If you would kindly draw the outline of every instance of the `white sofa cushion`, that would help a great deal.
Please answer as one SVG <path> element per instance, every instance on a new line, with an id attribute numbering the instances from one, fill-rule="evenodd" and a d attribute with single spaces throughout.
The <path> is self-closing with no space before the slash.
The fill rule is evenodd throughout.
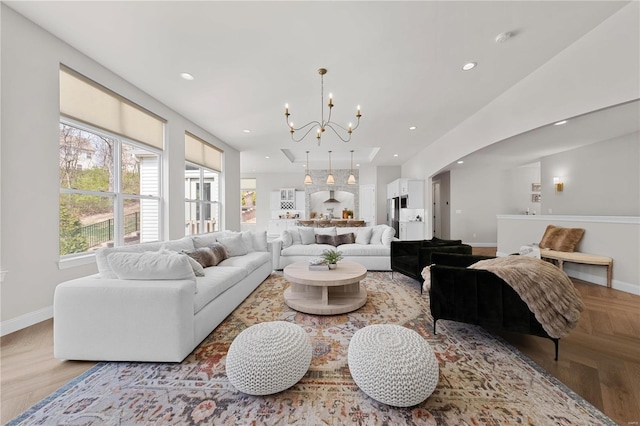
<path id="1" fill-rule="evenodd" d="M 193 250 L 195 248 L 193 238 L 188 236 L 175 240 L 163 242 L 161 246 L 161 250 L 168 250 L 177 252 Z"/>
<path id="2" fill-rule="evenodd" d="M 335 249 L 334 245 L 324 244 L 311 244 L 309 245 L 293 245 L 289 247 L 285 248 L 281 251 L 282 256 L 297 256 L 301 255 L 306 256 L 320 256 L 324 250 L 328 250 Z"/>
<path id="3" fill-rule="evenodd" d="M 370 227 L 364 227 L 360 229 L 358 229 L 356 236 L 356 241 L 355 239 L 356 244 L 365 245 L 369 245 L 371 240 L 373 229 Z"/>
<path id="4" fill-rule="evenodd" d="M 107 259 L 113 271 L 119 279 L 130 280 L 158 280 L 195 279 L 194 272 L 186 255 L 168 251 L 160 251 L 158 252 L 128 253 L 112 253 L 108 255 Z"/>
<path id="5" fill-rule="evenodd" d="M 291 246 L 293 242 L 293 240 L 291 234 L 288 230 L 284 230 L 281 234 L 281 238 L 283 242 L 282 244 L 283 248 L 286 248 Z"/>
<path id="6" fill-rule="evenodd" d="M 225 267 L 229 266 L 245 268 L 249 274 L 264 264 L 271 259 L 271 254 L 267 252 L 259 252 L 251 252 L 243 256 L 231 257 L 221 262 L 217 267 Z"/>
<path id="7" fill-rule="evenodd" d="M 107 258 L 108 255 L 114 253 L 142 253 L 146 251 L 159 251 L 164 243 L 162 242 L 155 242 L 151 243 L 147 243 L 130 245 L 118 247 L 104 248 L 97 250 L 95 256 L 98 269 L 101 278 L 112 279 L 118 278 L 111 268 Z"/>
<path id="8" fill-rule="evenodd" d="M 244 256 L 249 252 L 245 244 L 243 239 L 242 234 L 237 234 L 231 236 L 218 238 L 218 242 L 224 246 L 226 250 L 229 257 L 240 256 Z"/>
<path id="9" fill-rule="evenodd" d="M 241 267 L 233 267 L 229 266 L 225 267 L 218 266 L 205 269 L 205 276 L 196 278 L 198 291 L 194 299 L 194 314 L 199 312 L 205 306 L 224 292 L 239 282 L 248 275 L 247 270 Z"/>
<path id="10" fill-rule="evenodd" d="M 253 246 L 255 251 L 268 252 L 267 232 L 266 230 L 261 232 L 257 231 L 252 231 L 253 241 Z"/>
<path id="11" fill-rule="evenodd" d="M 232 234 L 232 231 L 223 230 L 225 231 L 221 231 L 205 234 L 196 235 L 191 237 L 193 241 L 194 248 L 199 248 L 206 247 L 218 241 L 218 239 Z"/>
<path id="12" fill-rule="evenodd" d="M 356 244 L 344 244 L 337 247 L 338 250 L 342 252 L 344 257 L 353 256 L 390 256 L 390 246 L 378 245 L 368 245 L 360 244 L 354 243 Z"/>
<path id="13" fill-rule="evenodd" d="M 314 230 L 315 234 L 328 235 L 337 235 L 336 227 L 327 227 L 325 228 L 314 228 Z"/>
<path id="14" fill-rule="evenodd" d="M 314 244 L 315 242 L 315 233 L 314 228 L 310 227 L 300 227 L 299 230 L 300 235 L 301 239 L 301 244 L 305 245 Z"/>

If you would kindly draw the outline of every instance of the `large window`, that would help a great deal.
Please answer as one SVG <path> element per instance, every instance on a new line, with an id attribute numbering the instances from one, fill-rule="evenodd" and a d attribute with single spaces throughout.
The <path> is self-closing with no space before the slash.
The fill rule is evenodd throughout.
<path id="1" fill-rule="evenodd" d="M 241 180 L 241 223 L 249 223 L 256 224 L 256 178 L 246 178 Z"/>
<path id="2" fill-rule="evenodd" d="M 220 177 L 222 158 L 222 151 L 191 134 L 185 133 L 185 157 L 187 161 L 185 168 L 185 235 L 191 235 L 214 232 L 220 230 Z"/>
<path id="3" fill-rule="evenodd" d="M 63 121 L 60 125 L 59 160 L 60 172 L 60 255 L 67 255 L 81 253 L 107 246 L 129 244 L 159 240 L 160 224 L 160 175 L 160 152 L 144 145 L 80 124 Z"/>
<path id="4" fill-rule="evenodd" d="M 150 112 L 91 80 L 61 65 L 60 72 L 60 124 L 59 147 L 60 191 L 60 221 L 59 232 L 61 257 L 83 253 L 107 246 L 114 246 L 161 240 L 161 159 L 164 140 L 164 120 Z"/>

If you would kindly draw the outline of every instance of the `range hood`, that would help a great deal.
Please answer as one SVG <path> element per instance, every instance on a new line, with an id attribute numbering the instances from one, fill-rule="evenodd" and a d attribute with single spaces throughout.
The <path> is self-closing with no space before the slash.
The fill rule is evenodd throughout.
<path id="1" fill-rule="evenodd" d="M 340 203 L 340 201 L 336 199 L 335 200 L 334 194 L 334 190 L 330 190 L 329 193 L 329 198 L 323 202 L 326 203 Z"/>

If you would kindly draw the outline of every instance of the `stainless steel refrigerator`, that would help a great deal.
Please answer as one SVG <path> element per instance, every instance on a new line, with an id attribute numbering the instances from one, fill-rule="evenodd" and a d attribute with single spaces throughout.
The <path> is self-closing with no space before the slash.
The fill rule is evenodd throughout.
<path id="1" fill-rule="evenodd" d="M 400 201 L 399 197 L 395 197 L 387 200 L 387 225 L 393 227 L 395 230 L 395 236 L 398 237 L 399 235 L 399 225 Z"/>

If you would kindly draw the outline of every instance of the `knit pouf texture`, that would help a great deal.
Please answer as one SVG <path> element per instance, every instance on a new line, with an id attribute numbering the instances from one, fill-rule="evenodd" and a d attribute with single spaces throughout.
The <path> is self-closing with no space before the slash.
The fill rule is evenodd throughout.
<path id="1" fill-rule="evenodd" d="M 430 396 L 438 383 L 439 373 L 439 365 L 433 350 L 427 341 L 416 332 L 398 325 L 377 324 L 365 327 L 354 333 L 348 348 L 348 363 L 351 375 L 360 389 L 371 398 L 390 406 L 407 407 L 419 404 Z"/>
<path id="2" fill-rule="evenodd" d="M 233 341 L 227 354 L 226 363 L 226 373 L 229 380 L 238 390 L 246 394 L 255 395 L 264 395 L 273 394 L 289 388 L 299 381 L 306 373 L 310 365 L 312 357 L 312 347 L 309 337 L 301 327 L 292 323 L 281 321 L 273 321 L 254 325 L 241 332 Z"/>

